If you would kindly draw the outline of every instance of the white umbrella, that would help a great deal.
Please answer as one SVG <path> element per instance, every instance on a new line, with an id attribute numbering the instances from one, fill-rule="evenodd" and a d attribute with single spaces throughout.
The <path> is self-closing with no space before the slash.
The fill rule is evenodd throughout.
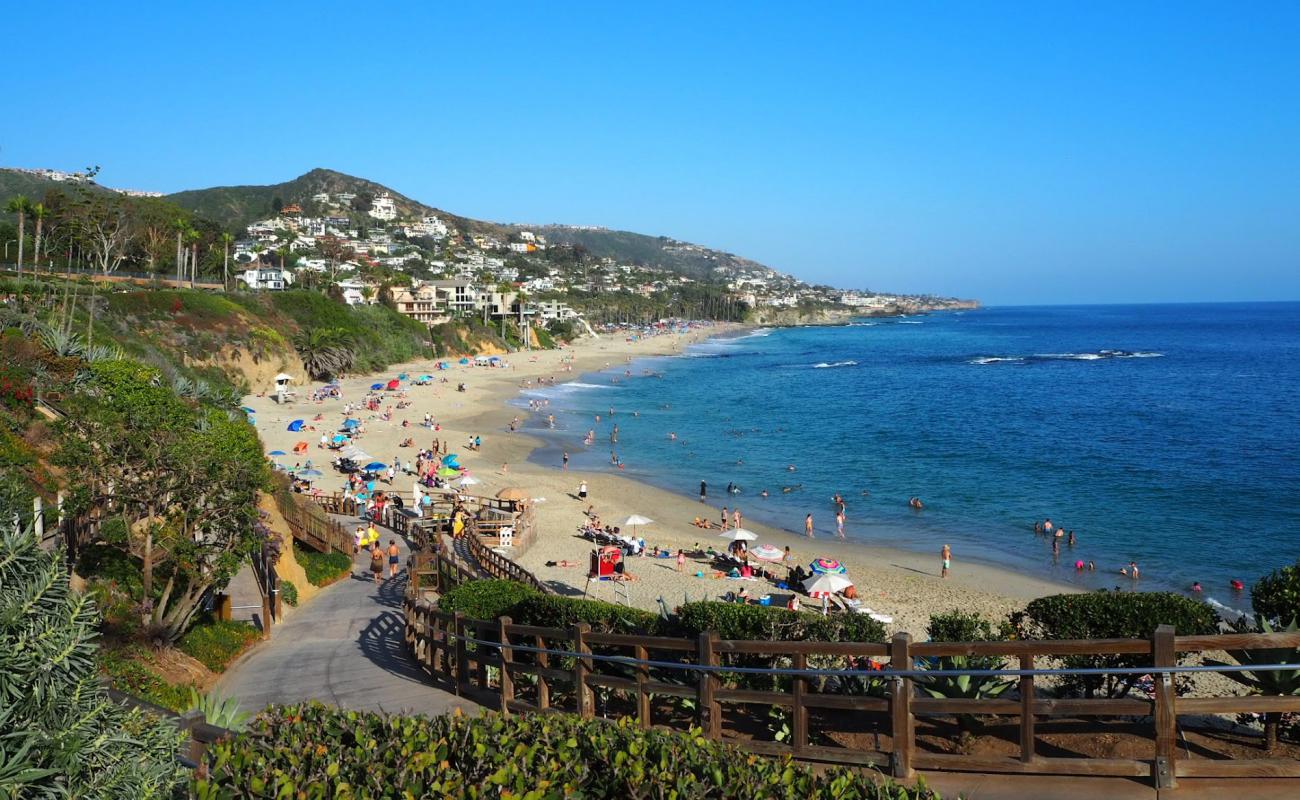
<path id="1" fill-rule="evenodd" d="M 629 516 L 620 523 L 620 527 L 629 528 L 633 528 L 634 535 L 639 535 L 636 529 L 640 526 L 645 525 L 652 524 L 653 520 L 643 516 L 634 514 Z"/>
<path id="2" fill-rule="evenodd" d="M 842 574 L 821 573 L 804 580 L 803 585 L 807 593 L 811 596 L 826 596 L 837 593 L 855 584 Z"/>
<path id="3" fill-rule="evenodd" d="M 758 535 L 753 532 L 743 528 L 737 528 L 724 531 L 718 535 L 721 537 L 730 541 L 752 541 L 757 539 Z"/>
<path id="4" fill-rule="evenodd" d="M 467 475 L 457 481 L 463 486 L 468 486 L 480 484 L 481 481 L 471 476 Z"/>
<path id="5" fill-rule="evenodd" d="M 777 562 L 783 560 L 785 555 L 783 550 L 770 544 L 763 544 L 749 550 L 749 555 L 754 558 L 765 561 Z"/>
<path id="6" fill-rule="evenodd" d="M 276 375 L 274 379 L 277 382 L 290 382 L 294 380 L 293 376 L 289 375 L 285 373 L 281 373 Z"/>

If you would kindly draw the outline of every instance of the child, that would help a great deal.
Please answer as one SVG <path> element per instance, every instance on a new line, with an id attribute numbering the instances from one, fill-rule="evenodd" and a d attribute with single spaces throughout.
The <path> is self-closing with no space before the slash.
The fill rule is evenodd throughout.
<path id="1" fill-rule="evenodd" d="M 951 555 L 951 549 L 949 543 L 942 546 L 941 554 L 942 564 L 941 573 L 941 577 L 945 579 L 947 578 L 950 567 Z"/>
<path id="2" fill-rule="evenodd" d="M 676 556 L 677 570 L 679 573 L 683 572 L 686 561 L 684 550 L 679 549 Z"/>

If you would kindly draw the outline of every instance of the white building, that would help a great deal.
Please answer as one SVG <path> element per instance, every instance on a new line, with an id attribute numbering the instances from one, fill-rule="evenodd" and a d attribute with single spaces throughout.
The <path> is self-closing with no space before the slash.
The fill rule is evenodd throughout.
<path id="1" fill-rule="evenodd" d="M 245 270 L 241 278 L 249 290 L 283 290 L 291 287 L 293 282 L 293 272 L 277 268 L 263 267 Z"/>
<path id="2" fill-rule="evenodd" d="M 567 320 L 576 318 L 580 315 L 566 304 L 560 301 L 550 300 L 537 303 L 536 308 L 537 315 L 544 323 L 559 320 Z"/>
<path id="3" fill-rule="evenodd" d="M 397 209 L 394 201 L 390 195 L 385 192 L 374 199 L 369 214 L 373 218 L 383 221 L 390 221 L 396 218 L 397 214 Z"/>

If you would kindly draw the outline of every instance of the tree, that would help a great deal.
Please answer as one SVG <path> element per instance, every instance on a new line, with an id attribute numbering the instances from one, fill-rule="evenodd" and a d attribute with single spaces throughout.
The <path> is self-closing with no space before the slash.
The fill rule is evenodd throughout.
<path id="1" fill-rule="evenodd" d="M 8 525 L 14 509 L 0 508 L 7 529 L 0 531 L 0 730 L 6 731 L 0 750 L 0 796 L 19 798 L 63 797 L 161 799 L 170 797 L 183 776 L 176 759 L 182 740 L 171 723 L 138 710 L 129 710 L 107 698 L 95 663 L 98 616 L 88 596 L 73 593 L 61 553 L 41 550 L 32 532 L 16 530 Z"/>
<path id="2" fill-rule="evenodd" d="M 186 230 L 185 235 L 185 240 L 189 247 L 189 278 L 190 288 L 194 287 L 198 265 L 197 252 L 198 244 L 202 238 L 202 234 L 197 230 L 191 227 Z"/>
<path id="3" fill-rule="evenodd" d="M 17 260 L 18 278 L 22 278 L 26 216 L 31 206 L 29 199 L 23 195 L 18 195 L 11 198 L 5 206 L 6 212 L 16 214 L 18 219 L 17 252 Z"/>
<path id="4" fill-rule="evenodd" d="M 50 216 L 49 209 L 42 203 L 36 203 L 29 206 L 29 212 L 35 223 L 35 235 L 33 253 L 33 273 L 39 272 L 43 228 L 46 220 Z"/>
<path id="5" fill-rule="evenodd" d="M 331 379 L 351 369 L 356 359 L 355 345 L 350 334 L 339 328 L 314 328 L 303 332 L 295 338 L 294 345 L 303 363 L 304 369 L 312 378 L 324 380 Z"/>
<path id="6" fill-rule="evenodd" d="M 61 424 L 66 435 L 58 460 L 70 472 L 83 504 L 110 510 L 124 521 L 122 540 L 110 542 L 140 560 L 147 621 L 158 638 L 171 643 L 184 633 L 207 590 L 225 585 L 256 546 L 256 494 L 268 481 L 257 433 L 241 420 L 233 420 L 224 410 L 178 397 L 156 371 L 133 361 L 107 360 L 85 364 L 85 388 L 67 400 L 70 414 Z"/>
<path id="7" fill-rule="evenodd" d="M 130 210 L 124 198 L 87 193 L 82 194 L 78 219 L 86 248 L 99 270 L 105 274 L 116 271 L 127 257 L 129 247 L 135 240 L 138 233 L 130 218 Z"/>
<path id="8" fill-rule="evenodd" d="M 228 289 L 229 275 L 229 266 L 230 248 L 234 241 L 234 236 L 228 232 L 222 232 L 220 236 L 220 240 L 223 250 L 223 289 Z"/>
<path id="9" fill-rule="evenodd" d="M 353 253 L 351 249 L 345 245 L 341 239 L 333 235 L 324 235 L 317 240 L 317 249 L 320 254 L 327 259 L 329 266 L 329 277 L 331 286 L 335 281 L 337 265 L 340 260 L 346 260 L 352 257 Z"/>

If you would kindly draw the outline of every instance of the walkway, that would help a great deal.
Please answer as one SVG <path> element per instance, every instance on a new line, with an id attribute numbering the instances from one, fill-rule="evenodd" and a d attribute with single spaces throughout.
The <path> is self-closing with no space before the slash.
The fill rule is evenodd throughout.
<path id="1" fill-rule="evenodd" d="M 325 589 L 314 600 L 286 615 L 284 623 L 273 627 L 273 636 L 225 673 L 214 688 L 219 695 L 238 698 L 242 710 L 255 711 L 273 703 L 284 704 L 315 700 L 353 710 L 442 714 L 456 707 L 471 712 L 477 705 L 437 688 L 409 656 L 404 641 L 402 602 L 407 579 L 404 573 L 377 586 L 368 572 L 368 555 L 358 554 L 352 575 Z M 401 538 L 394 536 L 402 549 L 403 565 L 409 548 Z"/>

